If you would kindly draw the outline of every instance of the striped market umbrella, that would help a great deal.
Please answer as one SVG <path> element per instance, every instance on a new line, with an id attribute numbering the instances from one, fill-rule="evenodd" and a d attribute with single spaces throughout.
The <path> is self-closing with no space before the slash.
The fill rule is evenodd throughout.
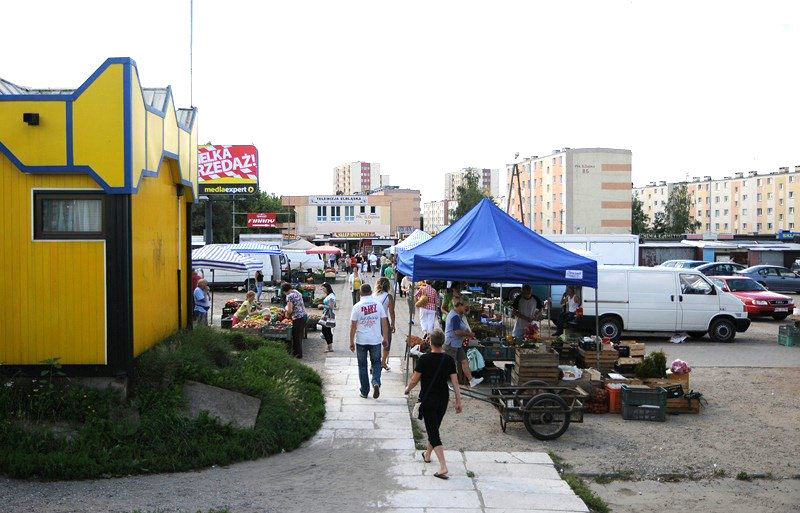
<path id="1" fill-rule="evenodd" d="M 217 244 L 211 244 L 203 246 L 192 251 L 192 266 L 197 268 L 212 269 L 221 269 L 242 272 L 254 272 L 263 268 L 263 264 L 259 261 L 252 258 L 230 248 L 231 245 Z"/>

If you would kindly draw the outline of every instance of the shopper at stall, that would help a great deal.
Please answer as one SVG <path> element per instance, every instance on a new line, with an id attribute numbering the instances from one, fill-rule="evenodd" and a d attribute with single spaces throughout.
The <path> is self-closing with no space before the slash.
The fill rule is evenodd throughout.
<path id="1" fill-rule="evenodd" d="M 352 296 L 352 301 L 354 305 L 358 302 L 359 297 L 359 293 L 362 283 L 361 274 L 357 265 L 353 269 L 353 273 L 349 275 L 348 282 L 351 288 Z"/>
<path id="2" fill-rule="evenodd" d="M 562 334 L 567 324 L 576 318 L 577 311 L 581 304 L 581 299 L 576 295 L 574 287 L 568 286 L 560 302 L 562 309 L 559 321 L 557 324 L 557 330 L 555 334 L 556 337 Z"/>
<path id="3" fill-rule="evenodd" d="M 441 316 L 443 328 L 446 321 L 447 316 L 452 308 L 454 302 L 461 299 L 461 284 L 457 282 L 452 282 L 451 286 L 447 288 L 442 300 L 441 309 L 442 314 Z"/>
<path id="4" fill-rule="evenodd" d="M 483 378 L 473 377 L 470 370 L 464 347 L 464 343 L 470 339 L 473 335 L 472 331 L 466 326 L 462 316 L 468 311 L 468 305 L 460 300 L 456 300 L 447 317 L 445 331 L 445 352 L 452 357 L 462 368 L 462 370 L 471 387 L 475 387 L 483 381 Z"/>
<path id="5" fill-rule="evenodd" d="M 257 270 L 255 274 L 256 299 L 255 300 L 260 301 L 263 290 L 263 284 L 264 276 L 261 270 Z"/>
<path id="6" fill-rule="evenodd" d="M 232 317 L 232 326 L 234 326 L 245 319 L 255 308 L 255 297 L 256 295 L 254 291 L 249 291 L 246 293 L 246 297 Z"/>
<path id="7" fill-rule="evenodd" d="M 390 285 L 389 291 L 393 295 L 397 294 L 396 293 L 395 268 L 391 263 L 387 263 L 383 270 L 381 274 L 384 277 L 389 281 Z"/>
<path id="8" fill-rule="evenodd" d="M 320 322 L 322 334 L 327 344 L 327 348 L 326 352 L 333 352 L 333 337 L 332 328 L 335 327 L 335 320 L 336 298 L 331 285 L 327 282 L 322 284 L 322 287 L 326 294 L 323 300 L 322 305 L 323 313 Z"/>
<path id="9" fill-rule="evenodd" d="M 433 333 L 435 328 L 437 307 L 439 298 L 438 293 L 434 288 L 425 281 L 420 281 L 417 292 L 414 297 L 415 304 L 419 309 L 419 316 L 423 333 L 428 336 Z"/>
<path id="10" fill-rule="evenodd" d="M 381 377 L 381 345 L 385 348 L 389 346 L 388 341 L 389 326 L 387 314 L 383 307 L 372 294 L 372 290 L 369 284 L 362 284 L 361 289 L 361 300 L 353 306 L 351 314 L 350 341 L 349 345 L 351 352 L 356 352 L 359 369 L 360 394 L 363 399 L 368 397 L 370 382 L 368 372 L 368 358 L 371 365 L 373 398 L 377 399 L 380 395 Z"/>
<path id="11" fill-rule="evenodd" d="M 195 269 L 193 269 L 191 277 L 192 283 L 192 290 L 194 291 L 197 287 L 198 282 L 205 277 Z"/>
<path id="12" fill-rule="evenodd" d="M 292 343 L 290 351 L 292 355 L 299 359 L 302 358 L 302 344 L 305 334 L 305 329 L 307 318 L 301 293 L 295 289 L 288 283 L 284 283 L 281 288 L 284 294 L 286 301 L 286 306 L 285 313 L 287 318 L 292 320 Z"/>
<path id="13" fill-rule="evenodd" d="M 384 277 L 378 280 L 376 288 L 375 296 L 377 300 L 384 308 L 387 313 L 389 321 L 388 344 L 383 350 L 382 355 L 381 365 L 384 370 L 389 371 L 388 360 L 391 347 L 392 337 L 396 327 L 395 306 L 394 296 L 390 293 L 391 289 L 391 285 L 388 279 Z"/>
<path id="14" fill-rule="evenodd" d="M 442 479 L 449 479 L 448 470 L 445 459 L 444 449 L 439 432 L 440 426 L 447 409 L 449 398 L 448 382 L 452 386 L 455 396 L 455 413 L 462 413 L 462 404 L 455 363 L 451 357 L 443 352 L 444 336 L 441 331 L 436 331 L 430 336 L 431 351 L 421 356 L 418 361 L 413 373 L 405 390 L 405 394 L 409 394 L 421 380 L 420 405 L 420 414 L 424 422 L 428 439 L 427 449 L 422 454 L 422 458 L 425 463 L 431 463 L 431 453 L 435 453 L 439 462 L 439 470 L 433 476 Z"/>
<path id="15" fill-rule="evenodd" d="M 515 319 L 514 327 L 512 333 L 512 337 L 522 337 L 530 323 L 536 320 L 538 312 L 542 309 L 542 303 L 538 298 L 532 294 L 531 285 L 525 284 L 522 288 L 520 293 L 514 299 L 512 303 L 513 315 Z"/>
<path id="16" fill-rule="evenodd" d="M 209 297 L 209 287 L 207 281 L 204 279 L 199 279 L 193 293 L 194 301 L 194 322 L 198 324 L 208 325 L 208 315 L 211 305 Z"/>

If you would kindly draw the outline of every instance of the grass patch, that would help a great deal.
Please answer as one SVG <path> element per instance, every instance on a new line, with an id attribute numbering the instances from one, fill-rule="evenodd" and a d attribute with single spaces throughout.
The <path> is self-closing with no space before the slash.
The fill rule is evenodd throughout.
<path id="1" fill-rule="evenodd" d="M 723 478 L 727 476 L 727 471 L 724 469 L 720 468 L 713 470 L 712 476 L 716 478 Z"/>
<path id="2" fill-rule="evenodd" d="M 16 478 L 63 479 L 82 479 L 148 473 L 183 471 L 262 457 L 296 448 L 320 428 L 325 412 L 321 379 L 317 373 L 287 354 L 284 344 L 205 328 L 175 334 L 136 359 L 128 401 L 122 402 L 115 391 L 84 389 L 67 380 L 44 375 L 40 380 L 0 377 L 0 473 Z M 182 417 L 182 387 L 185 380 L 193 380 L 259 397 L 262 402 L 254 429 L 245 430 L 223 425 L 205 415 L 193 420 Z M 70 438 L 54 434 L 51 424 L 68 427 Z"/>
<path id="3" fill-rule="evenodd" d="M 546 452 L 553 461 L 556 469 L 564 480 L 593 513 L 610 513 L 611 509 L 605 501 L 594 493 L 583 479 L 570 471 L 572 467 L 564 461 L 561 457 L 550 451 Z"/>
<path id="4" fill-rule="evenodd" d="M 753 478 L 747 472 L 741 471 L 734 477 L 738 480 L 743 481 L 752 481 Z"/>
<path id="5" fill-rule="evenodd" d="M 633 471 L 629 470 L 619 470 L 613 472 L 600 474 L 600 475 L 595 477 L 594 481 L 599 484 L 608 484 L 615 481 L 629 481 L 634 479 L 634 475 Z"/>

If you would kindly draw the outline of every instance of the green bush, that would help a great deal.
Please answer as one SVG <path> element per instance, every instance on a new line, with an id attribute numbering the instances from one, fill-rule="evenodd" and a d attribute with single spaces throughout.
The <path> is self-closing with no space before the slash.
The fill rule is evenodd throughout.
<path id="1" fill-rule="evenodd" d="M 257 458 L 296 448 L 320 428 L 325 412 L 319 374 L 287 354 L 284 344 L 208 329 L 196 329 L 175 334 L 136 359 L 128 401 L 123 403 L 114 391 L 85 389 L 63 379 L 5 379 L 0 385 L 0 472 L 15 478 L 78 479 L 187 470 Z M 184 418 L 180 412 L 183 406 L 182 385 L 188 379 L 260 397 L 262 404 L 254 429 L 245 430 L 223 425 L 205 415 L 193 420 Z M 53 425 L 66 426 L 71 437 L 57 436 L 52 431 Z"/>
<path id="2" fill-rule="evenodd" d="M 643 361 L 636 367 L 635 372 L 636 377 L 640 379 L 653 378 L 665 378 L 667 369 L 666 362 L 666 354 L 662 351 L 657 351 L 651 353 L 645 357 Z"/>

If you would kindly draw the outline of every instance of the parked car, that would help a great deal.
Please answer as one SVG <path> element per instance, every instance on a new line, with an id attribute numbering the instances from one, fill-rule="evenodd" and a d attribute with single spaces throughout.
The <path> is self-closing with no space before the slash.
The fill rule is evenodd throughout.
<path id="1" fill-rule="evenodd" d="M 697 266 L 696 269 L 707 276 L 728 276 L 733 274 L 746 268 L 747 266 L 731 262 L 713 262 Z"/>
<path id="2" fill-rule="evenodd" d="M 793 263 L 790 268 L 793 272 L 800 272 L 800 259 L 796 259 Z"/>
<path id="3" fill-rule="evenodd" d="M 771 291 L 779 291 L 800 292 L 800 275 L 784 267 L 768 265 L 757 265 L 741 270 L 735 274 L 750 277 Z"/>
<path id="4" fill-rule="evenodd" d="M 732 342 L 736 333 L 746 331 L 750 324 L 744 305 L 739 299 L 715 286 L 708 278 L 695 269 L 681 269 L 657 267 L 598 266 L 599 328 L 602 336 L 618 339 L 624 330 L 650 332 L 687 332 L 694 338 L 699 338 L 708 333 L 712 340 L 720 342 Z M 594 327 L 595 289 L 584 287 L 582 291 L 584 317 L 580 320 L 582 326 L 590 329 Z"/>
<path id="5" fill-rule="evenodd" d="M 751 278 L 740 276 L 715 276 L 711 278 L 712 282 L 725 292 L 729 292 L 743 302 L 749 317 L 760 316 L 771 316 L 777 320 L 783 320 L 794 311 L 793 299 L 788 296 L 769 291 Z"/>
<path id="6" fill-rule="evenodd" d="M 701 265 L 709 263 L 710 262 L 699 260 L 669 260 L 664 262 L 656 267 L 682 268 L 687 269 L 695 268 Z"/>

